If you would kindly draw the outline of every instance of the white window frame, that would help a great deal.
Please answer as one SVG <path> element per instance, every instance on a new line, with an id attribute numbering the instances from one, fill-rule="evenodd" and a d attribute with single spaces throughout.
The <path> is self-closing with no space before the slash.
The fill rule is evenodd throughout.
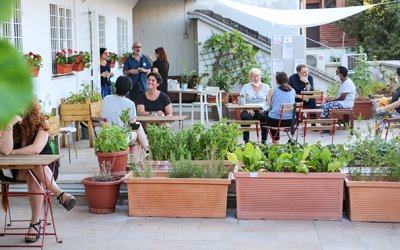
<path id="1" fill-rule="evenodd" d="M 61 6 L 54 4 L 50 4 L 50 32 L 51 48 L 53 67 L 53 73 L 56 73 L 55 68 L 55 63 L 56 53 L 62 49 L 73 49 L 73 17 L 72 8 Z"/>
<path id="2" fill-rule="evenodd" d="M 16 0 L 14 3 L 12 10 L 12 14 L 7 20 L 2 23 L 1 22 L 0 31 L 0 37 L 8 41 L 21 53 L 23 53 L 22 29 L 22 13 L 21 0 Z"/>
<path id="3" fill-rule="evenodd" d="M 106 18 L 105 16 L 100 14 L 99 16 L 98 14 L 98 20 L 99 38 L 99 47 L 102 48 L 107 48 L 106 43 Z"/>
<path id="4" fill-rule="evenodd" d="M 118 17 L 117 20 L 117 43 L 118 55 L 122 56 L 123 54 L 124 53 L 128 51 L 128 23 L 127 19 L 125 19 Z"/>

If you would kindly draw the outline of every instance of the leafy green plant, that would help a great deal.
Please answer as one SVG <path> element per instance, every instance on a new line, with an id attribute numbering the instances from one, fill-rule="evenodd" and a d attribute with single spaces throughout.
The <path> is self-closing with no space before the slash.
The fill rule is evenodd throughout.
<path id="1" fill-rule="evenodd" d="M 85 68 L 89 68 L 91 64 L 90 65 L 91 60 L 91 56 L 89 52 L 85 51 L 79 51 L 79 52 L 75 50 L 71 56 L 71 58 L 70 58 L 72 63 L 77 63 L 77 64 L 81 63 L 85 63 Z"/>
<path id="2" fill-rule="evenodd" d="M 244 165 L 244 169 L 240 169 L 248 172 L 265 171 L 265 168 L 266 158 L 263 153 L 258 146 L 253 145 L 253 144 L 249 142 L 247 143 L 246 143 L 244 147 L 236 147 L 235 151 L 232 153 L 228 152 L 227 157 L 230 162 L 235 165 L 238 165 L 240 160 Z"/>
<path id="3" fill-rule="evenodd" d="M 187 71 L 187 67 L 185 63 L 180 63 L 182 64 L 181 77 L 181 83 L 189 83 L 190 79 L 191 81 L 194 75 L 197 71 L 195 70 Z"/>
<path id="4" fill-rule="evenodd" d="M 141 166 L 141 165 L 133 161 L 130 161 L 129 164 L 129 168 L 131 172 L 134 177 L 147 178 L 151 178 L 153 175 L 152 168 L 150 164 L 150 162 L 146 161 L 144 163 L 144 170 Z"/>
<path id="5" fill-rule="evenodd" d="M 224 179 L 228 178 L 231 169 L 225 167 L 223 161 L 208 161 L 201 163 L 199 162 L 197 163 L 190 160 L 182 160 L 178 161 L 173 161 L 170 170 L 167 175 L 171 178 L 199 178 L 220 179 Z"/>
<path id="6" fill-rule="evenodd" d="M 126 130 L 122 127 L 118 125 L 114 124 L 110 126 L 106 123 L 105 123 L 102 128 L 98 131 L 97 136 L 94 141 L 94 147 L 95 151 L 104 152 L 117 152 L 124 151 L 128 149 L 127 134 Z"/>
<path id="7" fill-rule="evenodd" d="M 42 66 L 42 58 L 39 54 L 35 54 L 31 52 L 30 52 L 26 54 L 23 54 L 23 57 L 29 66 Z"/>
<path id="8" fill-rule="evenodd" d="M 65 103 L 68 104 L 75 104 L 84 103 L 86 102 L 86 98 L 89 98 L 91 103 L 99 101 L 102 99 L 101 95 L 99 92 L 98 88 L 96 86 L 93 90 L 88 84 L 81 84 L 81 88 L 82 87 L 80 91 L 76 93 L 70 93 L 70 96 L 65 99 Z"/>
<path id="9" fill-rule="evenodd" d="M 328 88 L 326 92 L 326 96 L 329 97 L 336 98 L 338 96 L 340 87 L 338 83 L 331 83 Z"/>
<path id="10" fill-rule="evenodd" d="M 74 63 L 72 61 L 73 50 L 69 48 L 67 49 L 62 49 L 61 51 L 57 52 L 56 53 L 55 63 L 62 65 Z"/>
<path id="11" fill-rule="evenodd" d="M 198 123 L 191 128 L 182 131 L 174 132 L 171 127 L 161 127 L 150 125 L 147 128 L 147 133 L 151 149 L 151 156 L 153 160 L 181 160 L 185 159 L 192 160 L 208 160 L 212 159 L 221 160 L 225 158 L 227 152 L 233 151 L 237 143 L 237 140 L 240 134 L 237 124 L 232 123 L 228 125 L 225 120 L 212 124 L 211 128 L 207 128 L 203 125 Z"/>
<path id="12" fill-rule="evenodd" d="M 112 62 L 116 62 L 121 60 L 122 59 L 118 56 L 119 55 L 113 52 L 109 52 L 108 57 L 108 59 Z"/>
<path id="13" fill-rule="evenodd" d="M 354 136 L 352 141 L 347 146 L 346 152 L 350 160 L 349 163 L 349 167 L 351 170 L 351 177 L 355 180 L 380 181 L 400 181 L 400 145 L 398 140 L 394 139 L 386 141 L 379 137 L 371 136 L 362 136 L 360 132 L 354 131 Z"/>
<path id="14" fill-rule="evenodd" d="M 125 52 L 124 54 L 123 52 L 122 58 L 127 58 L 133 53 L 129 52 Z"/>
<path id="15" fill-rule="evenodd" d="M 208 86 L 214 86 L 218 87 L 228 93 L 229 93 L 232 86 L 232 85 L 228 83 L 228 74 L 225 72 L 221 72 L 221 71 L 215 73 L 212 78 L 209 79 Z"/>
<path id="16" fill-rule="evenodd" d="M 371 82 L 372 81 L 371 77 L 371 73 L 369 70 L 369 65 L 366 59 L 364 54 L 364 50 L 362 46 L 360 46 L 359 49 L 359 56 L 357 57 L 357 61 L 356 66 L 354 69 L 354 73 L 352 79 L 356 87 L 357 91 L 358 95 L 359 94 L 363 97 L 367 97 L 370 93 L 367 92 L 367 87 Z"/>
<path id="17" fill-rule="evenodd" d="M 222 34 L 214 34 L 205 41 L 204 44 L 199 43 L 198 46 L 203 46 L 202 51 L 202 56 L 208 56 L 208 54 L 212 54 L 215 59 L 212 65 L 212 75 L 215 76 L 223 75 L 227 77 L 225 82 L 231 85 L 238 83 L 243 84 L 248 82 L 248 78 L 247 78 L 249 70 L 256 65 L 256 61 L 255 56 L 258 49 L 245 41 L 238 31 L 235 31 L 231 33 L 225 32 Z"/>

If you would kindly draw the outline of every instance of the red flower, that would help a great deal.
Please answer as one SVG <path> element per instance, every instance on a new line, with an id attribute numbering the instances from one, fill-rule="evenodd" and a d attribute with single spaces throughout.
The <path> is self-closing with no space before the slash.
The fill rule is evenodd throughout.
<path id="1" fill-rule="evenodd" d="M 28 53 L 30 57 L 31 56 L 34 54 L 31 52 Z"/>
<path id="2" fill-rule="evenodd" d="M 66 52 L 66 50 L 65 49 L 60 50 L 63 51 L 61 52 L 65 54 Z"/>
<path id="3" fill-rule="evenodd" d="M 62 54 L 60 52 L 56 52 L 56 56 L 58 57 Z"/>

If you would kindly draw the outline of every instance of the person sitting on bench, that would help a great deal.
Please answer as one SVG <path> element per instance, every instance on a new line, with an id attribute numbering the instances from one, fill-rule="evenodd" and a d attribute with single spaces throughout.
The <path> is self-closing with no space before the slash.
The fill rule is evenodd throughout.
<path id="1" fill-rule="evenodd" d="M 347 67 L 339 66 L 336 71 L 335 79 L 341 84 L 339 91 L 339 97 L 333 100 L 325 102 L 321 105 L 323 111 L 321 114 L 321 118 L 329 118 L 329 111 L 332 109 L 349 109 L 353 108 L 356 94 L 356 89 L 354 84 L 351 79 L 347 77 L 348 72 Z"/>

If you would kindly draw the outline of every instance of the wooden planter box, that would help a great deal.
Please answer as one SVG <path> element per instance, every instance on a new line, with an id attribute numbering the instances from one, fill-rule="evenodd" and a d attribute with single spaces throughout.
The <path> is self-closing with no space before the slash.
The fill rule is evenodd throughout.
<path id="1" fill-rule="evenodd" d="M 346 178 L 346 186 L 348 190 L 348 214 L 351 221 L 365 221 L 388 222 L 400 222 L 400 182 L 360 181 L 353 181 L 349 178 Z"/>
<path id="2" fill-rule="evenodd" d="M 226 217 L 227 199 L 228 186 L 231 182 L 231 178 L 225 179 L 207 179 L 185 178 L 151 177 L 153 178 L 136 178 L 132 176 L 132 173 L 128 173 L 125 178 L 128 190 L 129 216 L 151 216 L 174 217 L 218 217 L 222 218 Z M 155 175 L 158 176 L 166 174 L 164 173 Z"/>
<path id="3" fill-rule="evenodd" d="M 80 136 L 79 135 L 79 122 L 83 122 L 88 128 L 89 137 L 89 141 L 90 147 L 93 147 L 93 128 L 91 120 L 91 116 L 101 117 L 102 101 L 91 103 L 89 98 L 87 98 L 85 103 L 79 104 L 66 104 L 62 97 L 60 107 L 60 111 L 62 126 L 75 121 L 75 125 L 77 129 L 76 140 L 79 140 Z"/>
<path id="4" fill-rule="evenodd" d="M 236 184 L 237 206 L 237 219 L 288 219 L 311 220 L 342 220 L 344 175 L 341 173 L 311 173 L 307 174 L 299 173 L 270 173 L 258 172 L 254 173 L 242 172 L 235 172 Z"/>

